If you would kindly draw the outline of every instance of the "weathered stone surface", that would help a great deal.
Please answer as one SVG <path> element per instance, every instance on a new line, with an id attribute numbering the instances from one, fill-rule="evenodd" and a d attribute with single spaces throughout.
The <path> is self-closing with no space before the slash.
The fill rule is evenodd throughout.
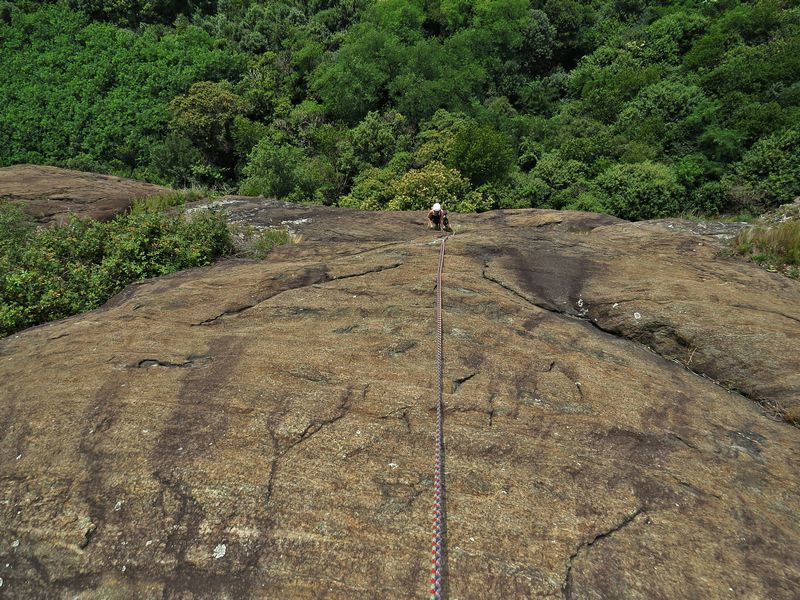
<path id="1" fill-rule="evenodd" d="M 285 221 L 303 240 L 275 250 L 265 262 L 231 261 L 132 286 L 100 310 L 23 332 L 0 342 L 0 453 L 0 575 L 9 598 L 427 598 L 435 401 L 433 289 L 438 251 L 420 213 L 373 214 L 229 197 L 231 216 L 269 227 Z M 797 406 L 800 387 L 800 284 L 721 255 L 715 239 L 596 215 L 542 211 L 509 211 L 454 218 L 457 234 L 448 241 L 444 283 L 448 547 L 448 598 L 796 598 L 800 592 L 800 430 L 775 416 Z"/>
<path id="2" fill-rule="evenodd" d="M 0 169 L 0 198 L 6 198 L 20 204 L 26 212 L 38 222 L 45 224 L 53 222 L 64 223 L 70 213 L 100 220 L 107 220 L 129 207 L 133 200 L 168 193 L 169 189 L 161 186 L 114 176 L 68 170 L 55 167 L 35 165 L 17 165 Z"/>

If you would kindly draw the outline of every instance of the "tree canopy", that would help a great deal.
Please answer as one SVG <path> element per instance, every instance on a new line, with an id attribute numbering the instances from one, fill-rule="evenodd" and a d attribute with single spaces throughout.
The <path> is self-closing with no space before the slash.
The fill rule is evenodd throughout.
<path id="1" fill-rule="evenodd" d="M 0 166 L 30 161 L 115 173 L 173 185 L 206 184 L 225 190 L 370 209 L 419 207 L 437 196 L 459 210 L 536 206 L 606 211 L 627 218 L 763 209 L 793 199 L 800 191 L 798 124 L 800 120 L 800 7 L 794 0 L 678 0 L 276 0 L 266 3 L 243 0 L 117 0 L 113 1 L 0 2 Z"/>

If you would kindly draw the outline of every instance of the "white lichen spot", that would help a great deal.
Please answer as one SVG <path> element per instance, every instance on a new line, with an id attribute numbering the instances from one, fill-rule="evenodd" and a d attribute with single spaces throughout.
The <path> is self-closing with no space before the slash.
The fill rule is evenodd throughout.
<path id="1" fill-rule="evenodd" d="M 123 503 L 120 499 L 120 501 L 117 501 L 114 507 L 114 511 L 117 512 L 121 509 Z"/>
<path id="2" fill-rule="evenodd" d="M 577 305 L 578 307 L 582 307 L 584 306 L 584 302 L 582 298 L 579 298 L 577 301 Z"/>
<path id="3" fill-rule="evenodd" d="M 145 542 L 145 546 L 148 547 L 153 544 L 153 542 L 152 540 L 148 540 Z"/>
<path id="4" fill-rule="evenodd" d="M 15 549 L 19 547 L 20 545 L 20 540 L 15 540 L 11 543 L 11 547 Z"/>
<path id="5" fill-rule="evenodd" d="M 389 462 L 389 467 L 393 469 L 399 468 L 398 467 L 399 465 L 393 462 L 391 462 L 390 464 Z"/>
<path id="6" fill-rule="evenodd" d="M 226 544 L 218 544 L 214 549 L 212 555 L 214 559 L 218 559 L 223 558 L 226 554 L 227 549 Z"/>
<path id="7" fill-rule="evenodd" d="M 640 320 L 642 315 L 638 312 L 634 312 L 633 315 L 635 320 Z"/>
<path id="8" fill-rule="evenodd" d="M 126 565 L 123 565 L 121 569 L 122 572 L 124 573 L 126 570 L 127 569 Z"/>
<path id="9" fill-rule="evenodd" d="M 612 308 L 617 308 L 619 305 L 619 303 L 614 303 L 612 306 Z"/>
<path id="10" fill-rule="evenodd" d="M 3 579 L 0 576 L 0 587 L 2 587 L 4 583 Z"/>
<path id="11" fill-rule="evenodd" d="M 21 459 L 22 458 L 22 454 L 20 454 L 16 456 L 16 459 L 17 461 Z"/>

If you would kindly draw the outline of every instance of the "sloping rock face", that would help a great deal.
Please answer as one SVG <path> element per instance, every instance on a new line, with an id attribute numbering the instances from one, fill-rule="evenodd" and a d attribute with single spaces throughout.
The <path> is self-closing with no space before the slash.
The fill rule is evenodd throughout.
<path id="1" fill-rule="evenodd" d="M 66 222 L 70 213 L 99 220 L 107 220 L 128 208 L 134 200 L 167 193 L 169 189 L 161 186 L 114 176 L 68 170 L 55 167 L 34 165 L 18 165 L 0 169 L 0 197 L 19 203 L 25 212 L 42 224 Z"/>
<path id="2" fill-rule="evenodd" d="M 231 219 L 292 227 L 302 241 L 276 250 L 264 262 L 230 261 L 132 286 L 98 311 L 22 332 L 0 342 L 0 428 L 0 574 L 9 598 L 427 598 L 436 396 L 434 286 L 439 247 L 420 213 L 373 214 L 229 197 Z M 800 592 L 800 431 L 789 420 L 800 396 L 800 284 L 721 255 L 715 238 L 679 233 L 659 223 L 630 223 L 598 215 L 530 210 L 454 218 L 457 234 L 448 240 L 444 282 L 447 515 L 447 598 L 748 598 L 795 599 Z"/>

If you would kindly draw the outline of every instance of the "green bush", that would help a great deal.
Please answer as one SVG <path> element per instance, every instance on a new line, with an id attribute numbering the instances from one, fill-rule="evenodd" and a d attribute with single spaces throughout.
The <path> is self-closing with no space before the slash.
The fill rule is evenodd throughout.
<path id="1" fill-rule="evenodd" d="M 791 202 L 795 197 L 800 196 L 800 128 L 793 128 L 761 140 L 752 147 L 734 167 L 734 174 L 730 179 L 734 185 L 742 186 L 761 193 L 766 206 L 775 206 L 779 204 Z"/>
<path id="2" fill-rule="evenodd" d="M 541 207 L 549 206 L 550 202 L 555 190 L 546 182 L 531 171 L 531 173 L 517 173 L 512 176 L 512 180 L 511 189 L 509 193 L 500 198 L 500 205 L 504 208 L 518 208 Z"/>
<path id="3" fill-rule="evenodd" d="M 608 212 L 603 203 L 595 196 L 590 193 L 586 192 L 580 194 L 576 199 L 568 203 L 564 206 L 564 210 L 570 210 L 587 212 L 602 213 Z"/>
<path id="4" fill-rule="evenodd" d="M 428 209 L 436 202 L 443 203 L 448 210 L 459 211 L 458 207 L 469 191 L 469 183 L 457 170 L 449 168 L 435 160 L 421 169 L 414 169 L 408 172 L 396 181 L 393 191 L 394 196 L 386 206 L 392 210 L 413 210 Z"/>
<path id="5" fill-rule="evenodd" d="M 276 246 L 290 244 L 291 237 L 287 229 L 280 229 L 278 230 L 267 230 L 262 232 L 256 237 L 251 249 L 251 255 L 255 258 L 262 259 L 266 257 Z"/>
<path id="6" fill-rule="evenodd" d="M 200 185 L 302 201 L 375 209 L 420 204 L 434 194 L 415 189 L 410 197 L 394 188 L 428 176 L 460 207 L 512 206 L 609 207 L 600 185 L 612 189 L 616 211 L 640 215 L 762 209 L 789 200 L 798 193 L 796 123 L 800 122 L 800 14 L 796 0 L 662 2 L 654 0 L 273 0 L 114 0 L 0 1 L 0 166 L 33 162 L 140 178 L 177 187 Z M 633 183 L 634 173 L 653 167 L 611 168 L 627 164 L 661 164 L 673 170 L 682 191 L 672 194 L 668 176 L 658 194 Z M 455 170 L 469 184 L 454 196 L 430 173 L 419 175 L 434 161 Z M 643 204 L 621 199 L 634 187 Z"/>
<path id="7" fill-rule="evenodd" d="M 299 179 L 296 166 L 305 160 L 305 154 L 302 148 L 296 147 L 285 142 L 277 134 L 272 134 L 261 139 L 259 143 L 255 146 L 243 171 L 247 178 L 242 184 L 240 190 L 244 195 L 259 195 L 279 197 L 286 197 L 298 187 Z"/>
<path id="8" fill-rule="evenodd" d="M 163 275 L 187 268 L 206 264 L 233 251 L 232 239 L 223 215 L 209 210 L 196 211 L 189 216 L 171 216 L 162 212 L 141 209 L 118 217 L 107 223 L 74 217 L 65 225 L 35 230 L 18 208 L 6 203 L 0 203 L 0 335 L 7 335 L 20 329 L 96 308 L 131 282 Z"/>
<path id="9" fill-rule="evenodd" d="M 564 159 L 558 151 L 544 154 L 531 173 L 533 179 L 531 183 L 535 186 L 530 191 L 534 193 L 531 205 L 559 209 L 576 200 L 580 194 L 588 190 L 588 165 L 573 159 Z M 544 183 L 546 187 L 542 186 L 540 182 Z"/>
<path id="10" fill-rule="evenodd" d="M 340 198 L 338 202 L 339 206 L 364 210 L 384 210 L 393 197 L 393 191 L 397 177 L 396 173 L 389 169 L 369 168 L 362 172 L 355 181 L 352 189 L 349 194 Z"/>
<path id="11" fill-rule="evenodd" d="M 612 166 L 595 180 L 593 193 L 600 201 L 610 214 L 623 218 L 633 220 L 639 220 L 664 217 L 676 214 L 680 209 L 684 191 L 673 171 L 665 165 L 647 162 L 632 164 L 621 164 Z"/>
<path id="12" fill-rule="evenodd" d="M 411 144 L 411 137 L 408 124 L 404 116 L 399 113 L 392 111 L 382 115 L 372 111 L 355 127 L 350 130 L 345 139 L 339 145 L 339 162 L 343 171 L 349 175 L 353 175 L 369 167 L 381 167 L 387 164 L 397 152 L 410 150 Z"/>
<path id="13" fill-rule="evenodd" d="M 501 181 L 505 178 L 515 159 L 508 140 L 504 135 L 490 128 L 471 125 L 466 127 L 457 133 L 449 158 L 449 164 L 469 179 L 475 187 L 491 181 Z"/>
<path id="14" fill-rule="evenodd" d="M 436 161 L 444 163 L 448 162 L 453 153 L 457 137 L 460 132 L 474 123 L 471 119 L 460 113 L 452 113 L 442 109 L 437 111 L 430 119 L 420 124 L 420 131 L 416 137 L 416 151 L 414 157 L 414 162 L 416 166 L 420 167 L 432 161 Z"/>
<path id="15" fill-rule="evenodd" d="M 150 152 L 150 160 L 154 171 L 162 182 L 178 186 L 184 186 L 194 184 L 195 174 L 193 168 L 198 164 L 202 163 L 203 158 L 201 153 L 187 137 L 173 133 L 166 136 L 163 142 L 154 145 Z M 80 169 L 91 171 L 97 169 Z"/>
<path id="16" fill-rule="evenodd" d="M 249 108 L 247 102 L 235 93 L 228 82 L 217 83 L 208 81 L 193 83 L 187 94 L 178 96 L 171 101 L 170 106 L 172 117 L 169 126 L 172 132 L 191 141 L 194 147 L 198 149 L 207 163 L 226 169 L 233 169 L 241 156 L 236 156 L 237 145 L 233 135 L 246 128 L 247 120 L 245 116 Z M 246 147 L 245 153 L 251 149 Z"/>

